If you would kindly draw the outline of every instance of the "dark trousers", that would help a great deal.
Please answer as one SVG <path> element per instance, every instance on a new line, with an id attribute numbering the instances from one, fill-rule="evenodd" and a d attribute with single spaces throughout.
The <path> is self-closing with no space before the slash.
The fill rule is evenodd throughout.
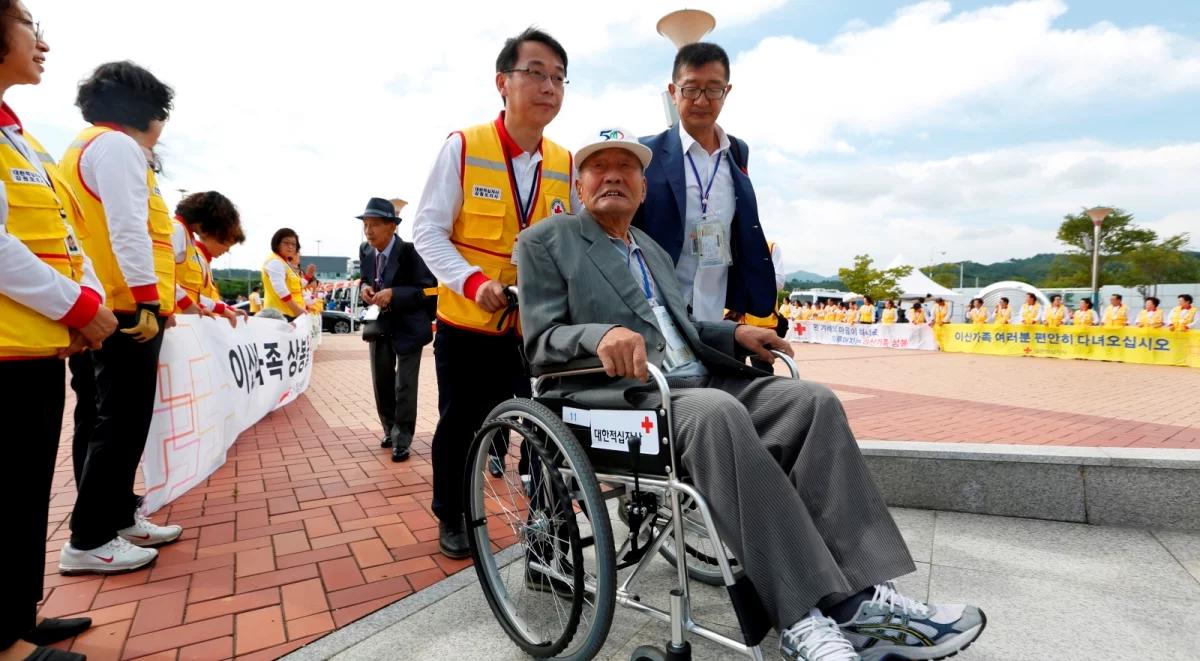
<path id="1" fill-rule="evenodd" d="M 71 545 L 77 549 L 90 550 L 106 543 L 117 536 L 117 531 L 132 525 L 138 500 L 133 491 L 137 468 L 145 446 L 152 419 L 157 387 L 158 360 L 163 338 L 162 332 L 149 342 L 139 343 L 120 331 L 107 338 L 100 349 L 93 353 L 96 394 L 96 422 L 87 445 L 86 455 L 77 485 L 78 495 L 71 518 Z M 135 324 L 134 314 L 117 313 L 119 326 L 124 329 Z"/>
<path id="2" fill-rule="evenodd" d="M 514 396 L 528 397 L 531 393 L 530 383 L 520 353 L 521 338 L 514 334 L 492 336 L 451 327 L 440 323 L 434 341 L 434 353 L 439 395 L 439 421 L 433 438 L 432 455 L 434 474 L 434 496 L 432 507 L 435 514 L 442 521 L 457 522 L 463 513 L 464 483 L 468 450 L 471 442 L 489 412 L 499 403 Z"/>
<path id="3" fill-rule="evenodd" d="M 0 482 L 0 502 L 6 505 L 7 534 L 0 548 L 0 567 L 4 567 L 4 586 L 0 591 L 0 651 L 8 647 L 34 627 L 38 602 L 42 599 L 49 501 L 61 427 L 65 396 L 63 360 L 58 359 L 0 361 L 0 417 L 4 422 L 4 475 Z"/>
<path id="4" fill-rule="evenodd" d="M 77 486 L 82 481 L 83 469 L 87 454 L 87 449 L 93 434 L 96 418 L 96 391 L 94 365 L 91 352 L 86 351 L 71 356 L 68 360 L 68 365 L 71 376 L 70 385 L 76 396 L 76 402 L 73 416 L 74 420 L 72 454 L 74 478 Z"/>
<path id="5" fill-rule="evenodd" d="M 374 393 L 377 410 L 384 433 L 392 442 L 394 448 L 404 450 L 410 447 L 415 432 L 419 373 L 421 360 L 421 350 L 405 354 L 397 354 L 391 337 L 385 336 L 369 342 L 369 347 Z"/>

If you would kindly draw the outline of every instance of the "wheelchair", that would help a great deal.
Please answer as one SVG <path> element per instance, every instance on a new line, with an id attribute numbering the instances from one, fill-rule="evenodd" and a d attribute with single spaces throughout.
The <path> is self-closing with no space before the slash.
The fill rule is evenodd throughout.
<path id="1" fill-rule="evenodd" d="M 640 661 L 690 660 L 689 634 L 698 636 L 752 659 L 763 659 L 760 644 L 771 628 L 754 588 L 720 540 L 709 505 L 683 474 L 673 434 L 670 388 L 665 375 L 651 363 L 648 370 L 662 402 L 656 409 L 591 410 L 573 401 L 544 393 L 547 382 L 604 375 L 597 359 L 589 359 L 550 370 L 533 370 L 533 397 L 509 399 L 494 408 L 474 438 L 467 458 L 465 511 L 468 537 L 477 575 L 490 608 L 509 638 L 532 658 L 584 660 L 597 656 L 608 636 L 617 603 L 670 625 L 670 639 L 663 648 L 639 646 L 629 658 Z M 740 641 L 697 623 L 692 617 L 689 581 L 725 586 L 742 634 Z M 667 610 L 645 603 L 633 587 L 657 555 L 674 564 L 675 576 Z M 609 509 L 615 509 L 630 532 L 617 548 Z M 489 467 L 498 447 L 507 459 L 502 475 L 495 477 Z M 797 379 L 797 367 L 788 355 L 775 351 Z M 641 433 L 626 431 L 640 420 Z M 622 581 L 617 571 L 634 568 Z"/>

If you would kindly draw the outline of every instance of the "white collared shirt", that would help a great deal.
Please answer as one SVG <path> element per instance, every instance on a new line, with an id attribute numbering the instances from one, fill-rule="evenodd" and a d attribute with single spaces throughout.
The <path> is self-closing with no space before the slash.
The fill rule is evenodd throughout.
<path id="1" fill-rule="evenodd" d="M 693 319 L 700 321 L 718 321 L 724 318 L 728 272 L 727 266 L 698 269 L 698 257 L 692 253 L 691 237 L 702 217 L 701 202 L 702 185 L 706 187 L 713 174 L 713 169 L 718 167 L 708 199 L 707 219 L 720 221 L 724 225 L 727 237 L 730 232 L 736 205 L 731 168 L 735 167 L 729 157 L 730 141 L 723 129 L 716 127 L 719 143 L 717 151 L 710 155 L 680 124 L 678 128 L 682 147 L 685 188 L 684 245 L 676 266 L 676 273 L 685 301 L 691 305 Z M 695 174 L 688 159 L 689 154 L 696 167 Z"/>

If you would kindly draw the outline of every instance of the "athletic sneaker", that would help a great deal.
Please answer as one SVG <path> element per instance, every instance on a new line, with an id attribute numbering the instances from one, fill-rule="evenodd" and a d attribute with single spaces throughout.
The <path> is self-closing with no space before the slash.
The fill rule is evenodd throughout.
<path id="1" fill-rule="evenodd" d="M 152 563 L 158 557 L 158 550 L 138 547 L 121 537 L 117 537 L 109 542 L 95 549 L 85 551 L 76 549 L 68 542 L 63 547 L 60 554 L 59 571 L 64 574 L 87 573 L 99 573 L 103 574 L 127 572 L 139 569 Z"/>
<path id="2" fill-rule="evenodd" d="M 144 547 L 153 547 L 176 541 L 182 533 L 182 527 L 177 525 L 158 526 L 140 513 L 135 512 L 135 521 L 133 525 L 118 532 L 118 536 L 137 546 Z"/>
<path id="3" fill-rule="evenodd" d="M 887 658 L 917 660 L 932 660 L 943 659 L 965 649 L 977 639 L 986 625 L 986 617 L 978 607 L 960 604 L 926 604 L 900 594 L 892 582 L 876 586 L 873 598 L 862 602 L 852 619 L 839 625 L 864 661 L 879 661 Z"/>
<path id="4" fill-rule="evenodd" d="M 810 611 L 809 615 L 781 632 L 780 637 L 780 654 L 790 661 L 859 661 L 861 658 L 852 645 L 845 637 L 835 621 L 825 616 L 815 608 Z"/>

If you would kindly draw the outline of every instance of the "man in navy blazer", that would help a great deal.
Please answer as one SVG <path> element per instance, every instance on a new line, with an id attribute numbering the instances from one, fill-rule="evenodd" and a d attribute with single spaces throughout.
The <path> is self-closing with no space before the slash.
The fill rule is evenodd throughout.
<path id="1" fill-rule="evenodd" d="M 673 258 L 681 288 L 696 321 L 721 320 L 724 310 L 767 317 L 775 309 L 776 295 L 774 268 L 759 217 L 754 189 L 747 173 L 748 148 L 745 142 L 726 134 L 716 122 L 729 90 L 729 57 L 719 45 L 701 42 L 684 46 L 674 59 L 673 82 L 668 85 L 681 121 L 659 135 L 639 138 L 654 154 L 646 173 L 648 193 L 632 224 L 650 235 Z"/>

